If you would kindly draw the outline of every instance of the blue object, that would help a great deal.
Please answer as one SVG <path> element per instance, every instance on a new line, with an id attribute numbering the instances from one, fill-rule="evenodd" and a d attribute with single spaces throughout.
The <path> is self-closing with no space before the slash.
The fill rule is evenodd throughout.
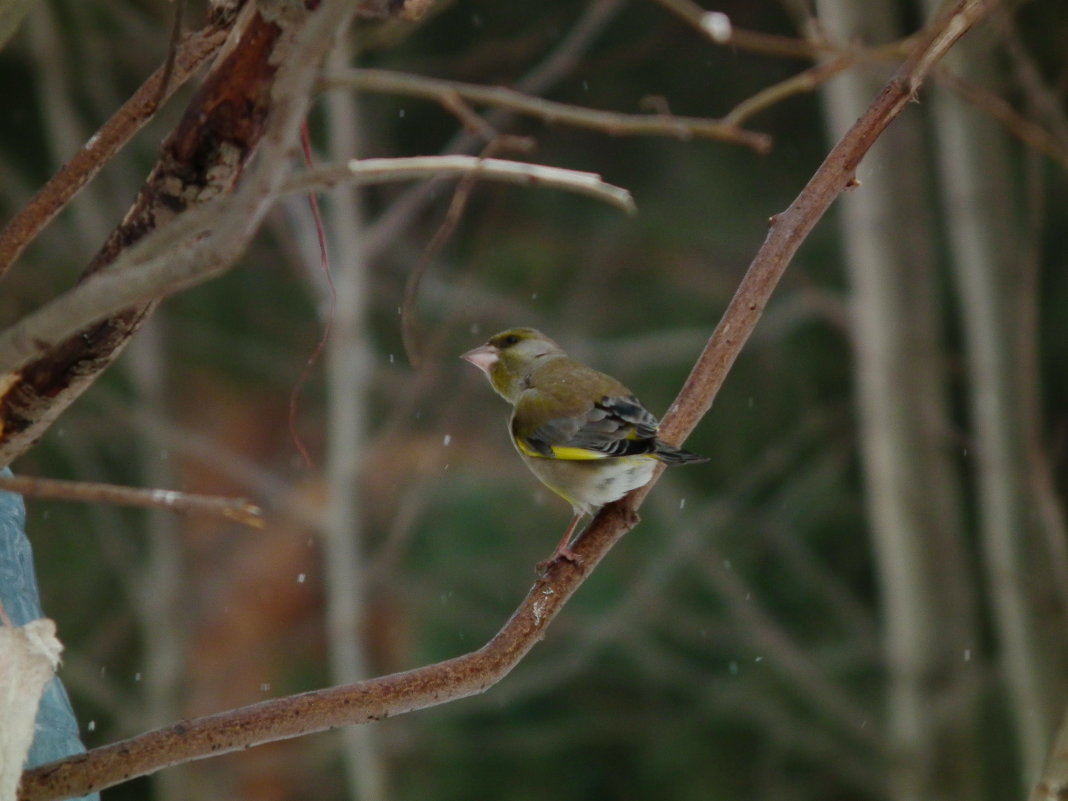
<path id="1" fill-rule="evenodd" d="M 45 616 L 41 606 L 35 574 L 31 545 L 25 530 L 25 507 L 21 495 L 0 491 L 0 600 L 14 624 L 22 625 Z M 56 676 L 46 688 L 41 699 L 36 722 L 36 733 L 27 761 L 28 768 L 86 751 L 79 735 L 79 729 L 69 698 L 61 681 Z M 86 801 L 100 801 L 98 792 L 85 797 Z M 12 471 L 5 468 L 1 475 L 10 476 Z"/>

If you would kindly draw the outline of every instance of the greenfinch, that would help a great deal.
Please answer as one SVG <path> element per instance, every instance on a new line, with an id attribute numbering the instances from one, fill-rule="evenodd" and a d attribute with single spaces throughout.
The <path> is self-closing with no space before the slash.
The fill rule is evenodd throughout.
<path id="1" fill-rule="evenodd" d="M 547 487 L 570 503 L 575 516 L 549 561 L 562 558 L 576 563 L 580 561 L 569 546 L 580 519 L 650 481 L 658 461 L 671 465 L 708 461 L 706 458 L 658 440 L 658 421 L 622 383 L 571 358 L 552 340 L 534 328 L 513 328 L 494 335 L 483 345 L 463 354 L 462 358 L 482 370 L 495 391 L 513 406 L 509 427 L 514 446 L 528 467 Z"/>

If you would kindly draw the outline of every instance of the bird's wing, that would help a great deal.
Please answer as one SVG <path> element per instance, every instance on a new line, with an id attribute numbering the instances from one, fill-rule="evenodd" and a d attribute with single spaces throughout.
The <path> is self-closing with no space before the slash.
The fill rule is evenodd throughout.
<path id="1" fill-rule="evenodd" d="M 518 448 L 528 456 L 572 460 L 591 460 L 654 452 L 658 420 L 633 396 L 605 396 L 573 413 L 537 420 L 537 410 L 540 403 L 535 390 L 531 390 L 517 407 L 512 423 L 512 432 Z"/>

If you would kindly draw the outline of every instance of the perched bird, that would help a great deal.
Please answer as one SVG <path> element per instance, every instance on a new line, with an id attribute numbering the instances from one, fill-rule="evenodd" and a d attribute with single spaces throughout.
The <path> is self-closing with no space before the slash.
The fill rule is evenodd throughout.
<path id="1" fill-rule="evenodd" d="M 528 467 L 545 485 L 573 505 L 574 517 L 550 560 L 561 558 L 579 561 L 568 545 L 581 518 L 650 481 L 657 462 L 680 464 L 700 462 L 708 459 L 658 440 L 658 421 L 622 383 L 571 358 L 552 340 L 533 328 L 513 328 L 494 335 L 483 345 L 461 355 L 485 373 L 495 391 L 513 406 L 509 426 L 514 445 Z"/>

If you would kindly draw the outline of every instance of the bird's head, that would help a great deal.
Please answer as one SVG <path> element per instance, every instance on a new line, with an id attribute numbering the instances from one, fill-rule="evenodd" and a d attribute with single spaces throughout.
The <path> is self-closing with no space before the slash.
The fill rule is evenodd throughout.
<path id="1" fill-rule="evenodd" d="M 484 372 L 496 392 L 510 402 L 514 402 L 524 388 L 524 383 L 530 372 L 543 357 L 564 353 L 557 344 L 540 332 L 532 328 L 512 328 L 494 335 L 483 345 L 465 353 L 461 357 Z"/>

